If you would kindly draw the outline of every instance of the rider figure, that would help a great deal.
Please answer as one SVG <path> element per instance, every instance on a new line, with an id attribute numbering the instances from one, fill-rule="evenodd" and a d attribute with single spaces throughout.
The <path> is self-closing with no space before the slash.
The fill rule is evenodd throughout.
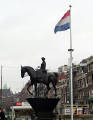
<path id="1" fill-rule="evenodd" d="M 42 73 L 46 73 L 46 65 L 45 58 L 44 57 L 40 58 L 42 59 L 41 68 L 40 68 L 42 72 Z"/>

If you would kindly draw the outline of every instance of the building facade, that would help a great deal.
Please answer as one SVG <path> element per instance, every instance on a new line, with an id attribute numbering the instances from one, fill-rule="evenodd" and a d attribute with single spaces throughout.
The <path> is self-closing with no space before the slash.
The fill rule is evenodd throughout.
<path id="1" fill-rule="evenodd" d="M 78 71 L 77 71 L 75 76 L 74 79 L 74 80 L 76 84 L 76 90 L 75 90 L 77 94 L 77 96 L 75 93 L 74 97 L 75 95 L 76 97 L 75 101 L 76 103 L 80 103 L 84 104 L 88 103 L 88 100 L 93 97 L 93 56 L 90 57 L 82 61 L 81 62 L 80 64 L 79 67 Z M 83 64 L 82 62 L 84 61 L 86 61 L 86 65 L 85 63 Z M 81 64 L 82 63 L 82 65 Z"/>
<path id="2" fill-rule="evenodd" d="M 72 64 L 74 65 L 72 66 L 73 70 L 73 103 L 76 104 L 87 104 L 90 98 L 91 100 L 93 97 L 93 56 L 90 56 L 90 57 L 83 60 L 77 65 Z M 59 97 L 61 98 L 61 102 L 64 103 L 70 103 L 70 79 L 69 66 L 68 68 L 65 64 L 65 66 L 62 66 L 58 68 L 59 71 L 61 75 L 59 76 L 61 76 L 59 81 L 57 85 L 58 98 Z M 65 78 L 62 76 L 66 75 Z M 64 68 L 66 69 L 63 69 Z"/>

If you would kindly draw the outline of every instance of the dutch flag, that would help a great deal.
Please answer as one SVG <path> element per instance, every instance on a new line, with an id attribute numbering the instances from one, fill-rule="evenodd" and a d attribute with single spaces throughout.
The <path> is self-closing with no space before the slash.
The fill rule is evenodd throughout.
<path id="1" fill-rule="evenodd" d="M 59 31 L 64 31 L 70 28 L 70 10 L 68 10 L 57 24 L 55 27 L 54 31 L 55 33 Z"/>

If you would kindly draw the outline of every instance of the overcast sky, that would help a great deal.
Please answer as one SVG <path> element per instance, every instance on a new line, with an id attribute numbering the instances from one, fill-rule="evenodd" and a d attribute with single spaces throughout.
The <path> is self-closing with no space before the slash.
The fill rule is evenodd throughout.
<path id="1" fill-rule="evenodd" d="M 54 30 L 55 26 L 64 14 L 69 8 L 69 4 L 73 5 L 72 6 L 71 16 L 72 36 L 72 44 L 74 50 L 73 55 L 73 61 L 74 63 L 78 63 L 83 59 L 93 55 L 93 22 L 93 13 L 92 15 L 93 7 L 93 1 L 91 0 L 71 0 L 73 1 L 67 0 L 1 0 L 0 3 L 0 62 L 3 66 L 3 84 L 6 83 L 8 84 L 6 85 L 14 90 L 20 90 L 22 87 L 24 83 L 20 76 L 20 65 L 29 65 L 35 68 L 41 64 L 41 58 L 43 55 L 46 59 L 47 65 L 47 69 L 57 69 L 58 67 L 68 63 L 69 53 L 68 51 L 70 42 L 69 30 L 68 30 L 64 32 L 58 32 L 54 35 Z M 20 82 L 22 82 L 21 86 Z"/>

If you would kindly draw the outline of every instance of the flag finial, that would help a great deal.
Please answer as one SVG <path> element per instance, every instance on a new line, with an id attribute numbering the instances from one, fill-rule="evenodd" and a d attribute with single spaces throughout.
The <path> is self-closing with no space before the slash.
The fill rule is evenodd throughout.
<path id="1" fill-rule="evenodd" d="M 69 5 L 70 8 L 73 6 Z"/>

